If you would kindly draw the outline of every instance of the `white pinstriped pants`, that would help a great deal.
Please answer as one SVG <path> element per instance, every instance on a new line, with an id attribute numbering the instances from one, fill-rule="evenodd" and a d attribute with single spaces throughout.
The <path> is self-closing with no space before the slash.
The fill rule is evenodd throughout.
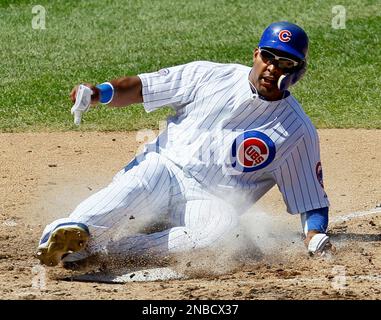
<path id="1" fill-rule="evenodd" d="M 216 244 L 238 224 L 238 215 L 230 204 L 216 197 L 203 188 L 194 178 L 185 176 L 182 170 L 170 161 L 159 154 L 151 152 L 137 157 L 125 168 L 116 174 L 112 182 L 105 188 L 94 194 L 79 204 L 68 218 L 60 219 L 47 226 L 43 232 L 43 236 L 59 224 L 65 222 L 78 222 L 86 224 L 89 228 L 91 236 L 88 248 L 89 253 L 105 250 L 110 254 L 125 255 L 146 252 L 157 254 L 164 254 L 208 247 Z M 146 224 L 163 218 L 171 225 L 167 230 L 151 233 L 143 233 L 138 231 Z"/>

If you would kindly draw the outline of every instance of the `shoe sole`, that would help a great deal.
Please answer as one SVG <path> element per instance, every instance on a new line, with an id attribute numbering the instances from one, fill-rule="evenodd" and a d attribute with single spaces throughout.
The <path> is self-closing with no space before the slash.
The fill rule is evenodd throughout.
<path id="1" fill-rule="evenodd" d="M 59 264 L 64 255 L 80 251 L 87 245 L 89 239 L 89 235 L 87 231 L 77 226 L 65 226 L 53 231 L 49 238 L 47 246 L 42 247 L 38 248 L 36 255 L 42 264 L 49 266 L 55 266 Z"/>

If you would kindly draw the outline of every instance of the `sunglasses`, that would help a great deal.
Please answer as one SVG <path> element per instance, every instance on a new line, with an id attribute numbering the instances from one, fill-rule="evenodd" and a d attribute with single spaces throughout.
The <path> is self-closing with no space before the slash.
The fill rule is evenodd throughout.
<path id="1" fill-rule="evenodd" d="M 289 70 L 297 66 L 300 63 L 292 59 L 285 57 L 278 56 L 271 52 L 267 50 L 263 49 L 259 49 L 260 54 L 262 59 L 264 63 L 268 64 L 274 64 L 274 59 L 276 62 L 276 64 L 280 69 L 285 70 Z"/>

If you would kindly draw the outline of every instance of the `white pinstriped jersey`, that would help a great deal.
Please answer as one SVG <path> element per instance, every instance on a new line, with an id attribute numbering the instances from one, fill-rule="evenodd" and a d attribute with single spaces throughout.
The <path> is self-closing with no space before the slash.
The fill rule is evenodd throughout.
<path id="1" fill-rule="evenodd" d="M 299 104 L 291 94 L 278 101 L 267 101 L 259 98 L 252 92 L 248 78 L 251 67 L 235 64 L 221 64 L 203 61 L 198 61 L 150 73 L 140 74 L 144 106 L 148 113 L 163 106 L 172 106 L 176 112 L 174 117 L 169 118 L 166 130 L 154 141 L 146 146 L 146 150 L 160 153 L 177 165 L 188 175 L 194 178 L 208 189 L 222 195 L 228 191 L 242 195 L 241 210 L 246 210 L 276 184 L 281 192 L 289 213 L 300 213 L 330 205 L 323 187 L 320 158 L 319 141 L 316 129 Z"/>
<path id="2" fill-rule="evenodd" d="M 49 239 L 48 235 L 59 225 L 82 223 L 88 227 L 91 237 L 86 249 L 65 257 L 66 261 L 77 261 L 95 252 L 126 255 L 146 252 L 160 255 L 218 245 L 236 235 L 231 232 L 239 223 L 237 213 L 242 213 L 277 183 L 290 213 L 299 213 L 328 206 L 328 200 L 323 188 L 318 136 L 314 127 L 296 100 L 290 95 L 281 100 L 271 102 L 263 100 L 253 94 L 248 79 L 250 68 L 242 65 L 205 62 L 194 62 L 188 64 L 141 75 L 144 106 L 148 112 L 167 105 L 176 109 L 176 115 L 168 120 L 167 128 L 156 140 L 146 146 L 146 152 L 138 156 L 117 174 L 109 185 L 80 203 L 68 218 L 59 219 L 46 226 L 40 240 Z M 139 230 L 154 218 L 164 219 L 169 223 L 167 229 L 151 233 L 143 233 Z"/>

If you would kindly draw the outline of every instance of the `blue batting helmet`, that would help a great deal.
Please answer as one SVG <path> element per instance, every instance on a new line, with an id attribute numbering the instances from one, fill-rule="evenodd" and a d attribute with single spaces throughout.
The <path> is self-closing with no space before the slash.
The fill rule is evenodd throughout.
<path id="1" fill-rule="evenodd" d="M 285 21 L 280 22 L 276 22 L 271 24 L 266 28 L 261 37 L 259 44 L 259 48 L 267 48 L 280 50 L 292 55 L 296 57 L 301 60 L 305 60 L 308 50 L 308 37 L 304 30 L 298 26 L 292 23 Z"/>
<path id="2" fill-rule="evenodd" d="M 295 83 L 303 76 L 306 71 L 307 67 L 308 42 L 309 42 L 306 32 L 298 26 L 292 23 L 285 21 L 271 23 L 264 31 L 258 44 L 259 48 L 276 49 L 291 55 L 301 60 L 298 68 L 292 73 L 281 76 L 278 82 L 278 87 L 280 90 L 284 90 Z"/>

